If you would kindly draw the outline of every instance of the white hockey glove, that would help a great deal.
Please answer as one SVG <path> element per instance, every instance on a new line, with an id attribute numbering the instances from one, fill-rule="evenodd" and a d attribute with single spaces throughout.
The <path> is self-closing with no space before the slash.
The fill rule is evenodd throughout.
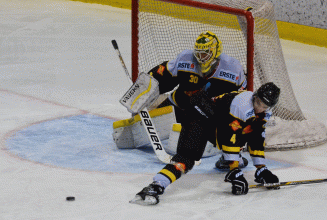
<path id="1" fill-rule="evenodd" d="M 135 82 L 120 100 L 120 103 L 127 108 L 128 111 L 135 114 L 140 112 L 143 109 L 151 105 L 159 96 L 159 82 L 153 77 L 148 74 L 144 73 L 141 73 Z"/>

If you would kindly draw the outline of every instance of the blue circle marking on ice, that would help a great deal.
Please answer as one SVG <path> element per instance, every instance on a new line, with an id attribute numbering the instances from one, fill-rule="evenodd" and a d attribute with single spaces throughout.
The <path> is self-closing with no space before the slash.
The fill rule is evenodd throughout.
<path id="1" fill-rule="evenodd" d="M 164 167 L 164 164 L 158 160 L 151 146 L 147 146 L 136 149 L 117 149 L 112 137 L 113 128 L 112 125 L 115 120 L 111 119 L 87 114 L 46 121 L 38 124 L 34 124 L 19 131 L 6 140 L 6 145 L 9 150 L 20 157 L 29 160 L 37 162 L 66 168 L 70 168 L 94 171 L 99 171 L 129 173 L 156 173 Z M 222 172 L 215 168 L 215 163 L 221 155 L 202 159 L 202 164 L 194 167 L 190 173 L 201 173 L 205 174 Z M 267 160 L 267 165 L 271 169 L 292 166 L 289 164 L 271 160 Z M 249 161 L 249 166 L 244 169 L 252 170 L 256 169 L 252 165 L 252 161 L 248 153 L 243 154 Z M 169 144 L 167 140 L 163 140 L 163 145 Z"/>

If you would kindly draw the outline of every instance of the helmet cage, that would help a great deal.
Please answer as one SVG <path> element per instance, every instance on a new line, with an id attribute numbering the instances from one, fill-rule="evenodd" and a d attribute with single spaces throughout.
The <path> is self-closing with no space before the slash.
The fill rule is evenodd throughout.
<path id="1" fill-rule="evenodd" d="M 209 62 L 213 55 L 213 49 L 215 48 L 211 48 L 208 50 L 202 50 L 194 49 L 194 54 L 198 62 L 202 64 L 207 64 L 205 63 Z"/>
<path id="2" fill-rule="evenodd" d="M 220 42 L 215 34 L 209 31 L 208 31 L 201 33 L 197 39 L 195 44 L 193 53 L 195 58 L 196 58 L 199 63 L 201 67 L 201 71 L 205 74 L 209 72 L 212 66 L 215 62 L 213 61 L 218 58 L 221 53 L 222 49 L 222 47 L 221 42 Z"/>

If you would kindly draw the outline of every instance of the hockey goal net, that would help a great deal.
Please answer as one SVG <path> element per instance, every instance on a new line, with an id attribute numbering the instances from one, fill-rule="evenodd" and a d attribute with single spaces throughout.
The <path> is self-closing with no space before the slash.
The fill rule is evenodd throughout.
<path id="1" fill-rule="evenodd" d="M 255 90 L 263 84 L 272 81 L 281 88 L 281 96 L 278 104 L 273 108 L 273 116 L 267 127 L 266 136 L 266 150 L 282 150 L 315 146 L 327 142 L 327 130 L 324 124 L 309 116 L 303 114 L 297 102 L 290 82 L 285 63 L 280 42 L 272 2 L 260 0 L 140 0 L 132 0 L 132 72 L 134 81 L 140 72 L 147 72 L 156 65 L 164 61 L 174 59 L 178 53 L 186 49 L 193 49 L 195 40 L 200 33 L 207 30 L 214 32 L 223 43 L 223 52 L 238 59 L 243 66 L 248 78 L 248 90 Z"/>

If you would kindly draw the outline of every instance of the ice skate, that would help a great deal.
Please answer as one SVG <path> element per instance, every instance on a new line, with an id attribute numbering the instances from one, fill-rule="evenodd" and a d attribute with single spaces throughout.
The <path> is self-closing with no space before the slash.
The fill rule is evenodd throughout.
<path id="1" fill-rule="evenodd" d="M 155 205 L 159 203 L 159 195 L 162 195 L 165 189 L 156 182 L 153 182 L 148 186 L 144 188 L 138 193 L 136 195 L 130 202 L 131 203 L 147 206 L 148 205 Z"/>

